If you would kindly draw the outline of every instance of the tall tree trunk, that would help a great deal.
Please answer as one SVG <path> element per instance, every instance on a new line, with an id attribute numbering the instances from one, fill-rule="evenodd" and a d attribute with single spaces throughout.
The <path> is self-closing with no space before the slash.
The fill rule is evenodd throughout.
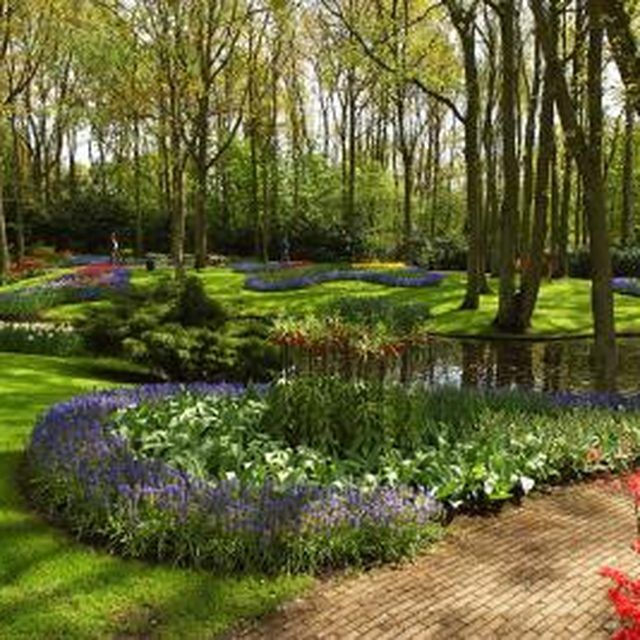
<path id="1" fill-rule="evenodd" d="M 347 228 L 353 241 L 356 230 L 355 209 L 356 175 L 356 111 L 357 107 L 356 102 L 355 70 L 351 67 L 348 71 L 347 90 L 347 138 L 348 160 L 346 196 L 346 208 L 345 215 Z"/>
<path id="2" fill-rule="evenodd" d="M 603 173 L 602 141 L 603 135 L 602 79 L 603 57 L 603 29 L 602 0 L 588 0 L 589 34 L 587 94 L 589 131 L 588 139 L 589 159 L 589 171 L 583 174 L 583 179 L 591 244 L 592 280 L 592 305 L 595 328 L 595 345 L 600 387 L 609 387 L 615 384 L 615 373 L 617 365 L 613 297 L 611 285 L 611 262 L 606 215 L 607 209 Z"/>
<path id="3" fill-rule="evenodd" d="M 198 271 L 206 266 L 208 247 L 207 203 L 208 195 L 208 164 L 207 149 L 209 134 L 208 114 L 209 110 L 208 96 L 200 98 L 199 113 L 196 124 L 197 132 L 196 151 L 194 156 L 196 180 L 194 199 L 195 267 Z"/>
<path id="4" fill-rule="evenodd" d="M 541 67 L 539 44 L 536 40 L 534 58 L 534 73 L 527 115 L 525 138 L 523 190 L 522 207 L 522 221 L 521 240 L 519 244 L 519 252 L 521 256 L 528 256 L 530 247 L 531 229 L 531 213 L 533 196 L 534 174 L 533 170 L 534 164 L 534 153 L 536 129 L 536 121 L 539 102 Z"/>
<path id="5" fill-rule="evenodd" d="M 603 176 L 602 141 L 603 125 L 602 90 L 603 29 L 601 0 L 588 0 L 589 30 L 588 75 L 587 87 L 589 127 L 587 136 L 579 122 L 576 105 L 572 100 L 559 59 L 553 48 L 547 16 L 541 0 L 530 0 L 547 62 L 551 67 L 555 83 L 556 103 L 566 138 L 574 150 L 582 180 L 591 240 L 592 291 L 591 298 L 595 332 L 595 355 L 598 375 L 597 382 L 600 388 L 612 388 L 615 384 L 615 376 L 617 365 L 613 296 L 611 286 L 611 261 L 606 216 L 606 200 Z"/>
<path id="6" fill-rule="evenodd" d="M 554 149 L 554 104 L 553 87 L 554 79 L 548 63 L 545 67 L 544 84 L 540 117 L 538 152 L 536 171 L 533 227 L 531 241 L 530 261 L 522 276 L 522 281 L 519 299 L 519 330 L 523 331 L 529 328 L 537 300 L 544 268 L 544 252 L 548 226 L 549 190 Z M 555 14 L 552 18 L 555 24 Z"/>
<path id="7" fill-rule="evenodd" d="M 447 0 L 446 5 L 460 39 L 463 51 L 466 100 L 466 111 L 464 120 L 465 138 L 464 148 L 466 169 L 466 197 L 468 224 L 467 282 L 465 297 L 460 308 L 472 310 L 479 308 L 480 294 L 483 287 L 484 267 L 481 254 L 482 212 L 482 171 L 480 157 L 480 118 L 481 112 L 480 91 L 475 44 L 476 39 L 475 8 L 466 11 L 454 0 Z"/>
<path id="8" fill-rule="evenodd" d="M 500 267 L 499 306 L 495 324 L 499 330 L 508 331 L 517 329 L 518 323 L 515 294 L 515 250 L 518 219 L 519 181 L 519 166 L 516 145 L 517 128 L 516 123 L 517 77 L 515 32 L 516 20 L 516 11 L 515 0 L 505 0 L 501 5 L 500 17 L 502 53 L 502 93 L 501 98 L 502 120 L 504 192 L 500 215 Z"/>
<path id="9" fill-rule="evenodd" d="M 623 246 L 631 246 L 634 241 L 634 208 L 635 204 L 634 199 L 634 110 L 632 102 L 628 95 L 625 104 L 625 130 L 624 151 L 622 201 L 622 210 L 621 241 Z"/>
<path id="10" fill-rule="evenodd" d="M 7 235 L 4 202 L 4 169 L 4 160 L 3 156 L 4 150 L 4 138 L 3 133 L 2 124 L 0 121 L 0 284 L 5 284 L 8 280 L 10 268 L 10 255 Z"/>
<path id="11" fill-rule="evenodd" d="M 13 157 L 12 164 L 13 197 L 14 201 L 17 254 L 18 263 L 23 261 L 25 254 L 25 230 L 23 200 L 22 187 L 23 182 L 22 175 L 22 154 L 16 116 L 12 115 L 10 119 L 12 139 L 12 153 Z"/>
<path id="12" fill-rule="evenodd" d="M 135 243 L 135 253 L 138 258 L 142 257 L 144 250 L 144 238 L 141 199 L 141 182 L 142 178 L 140 152 L 140 122 L 137 113 L 134 119 L 134 203 L 136 224 Z"/>

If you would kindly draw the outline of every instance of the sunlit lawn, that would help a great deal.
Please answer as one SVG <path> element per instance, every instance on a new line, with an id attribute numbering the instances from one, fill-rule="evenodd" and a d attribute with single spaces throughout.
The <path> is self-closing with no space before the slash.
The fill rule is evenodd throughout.
<path id="1" fill-rule="evenodd" d="M 244 616 L 254 616 L 271 609 L 281 600 L 298 592 L 310 582 L 308 577 L 268 579 L 257 577 L 221 578 L 208 573 L 122 560 L 74 541 L 30 512 L 19 489 L 18 479 L 24 447 L 38 413 L 56 401 L 99 386 L 103 387 L 131 379 L 131 372 L 120 364 L 76 359 L 66 360 L 36 356 L 0 354 L 0 638 L 60 638 L 145 637 L 183 638 L 211 638 Z"/>
<path id="2" fill-rule="evenodd" d="M 243 289 L 245 276 L 229 269 L 212 268 L 201 272 L 208 293 L 226 303 L 239 314 L 268 315 L 305 312 L 320 308 L 335 298 L 351 296 L 383 296 L 399 302 L 422 301 L 429 305 L 434 317 L 425 328 L 431 332 L 467 335 L 492 333 L 492 324 L 497 308 L 497 281 L 491 280 L 492 293 L 483 296 L 480 309 L 472 312 L 458 310 L 464 296 L 465 276 L 461 273 L 449 273 L 440 286 L 417 289 L 395 288 L 360 282 L 338 282 L 322 284 L 305 289 L 281 292 L 254 292 Z M 590 334 L 593 330 L 590 301 L 590 284 L 588 280 L 565 279 L 543 283 L 530 335 L 537 336 Z M 617 329 L 619 333 L 640 332 L 640 298 L 615 295 Z M 53 320 L 72 320 L 82 316 L 86 308 L 85 303 L 64 306 L 49 311 L 46 316 Z M 149 273 L 139 269 L 134 272 L 133 283 L 143 287 L 162 277 L 163 271 Z"/>

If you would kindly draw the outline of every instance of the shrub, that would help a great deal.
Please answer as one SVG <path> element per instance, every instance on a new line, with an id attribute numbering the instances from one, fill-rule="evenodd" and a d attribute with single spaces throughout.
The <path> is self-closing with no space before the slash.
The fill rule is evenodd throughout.
<path id="1" fill-rule="evenodd" d="M 640 247 L 631 247 L 627 248 L 613 248 L 611 252 L 612 270 L 613 276 L 617 278 L 640 278 Z M 578 251 L 569 256 L 569 276 L 579 278 L 591 278 L 591 263 L 589 250 L 586 248 Z"/>
<path id="2" fill-rule="evenodd" d="M 147 366 L 164 379 L 181 381 L 266 380 L 279 370 L 279 357 L 276 348 L 268 343 L 264 329 L 259 330 L 255 324 L 249 325 L 230 319 L 223 306 L 208 297 L 199 279 L 192 276 L 179 283 L 166 278 L 149 291 L 134 291 L 129 294 L 115 297 L 109 307 L 90 310 L 82 329 L 88 348 L 98 353 L 117 353 Z"/>

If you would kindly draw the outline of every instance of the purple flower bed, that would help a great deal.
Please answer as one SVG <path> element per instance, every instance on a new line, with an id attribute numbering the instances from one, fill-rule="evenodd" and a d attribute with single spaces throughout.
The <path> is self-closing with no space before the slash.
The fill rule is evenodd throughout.
<path id="1" fill-rule="evenodd" d="M 0 319 L 14 321 L 37 320 L 39 312 L 60 304 L 98 300 L 110 291 L 121 291 L 127 289 L 130 283 L 130 271 L 125 268 L 102 268 L 94 266 L 80 269 L 76 271 L 39 284 L 0 294 Z"/>
<path id="2" fill-rule="evenodd" d="M 628 295 L 636 297 L 640 297 L 640 283 L 637 279 L 631 278 L 620 277 L 612 279 L 612 287 L 613 291 L 624 295 Z"/>
<path id="3" fill-rule="evenodd" d="M 640 411 L 640 393 L 626 394 L 611 392 L 574 392 L 567 391 L 563 392 L 557 392 L 550 395 L 552 402 L 559 406 L 569 408 L 583 408 L 602 409 L 614 411 L 629 411 L 631 412 Z"/>
<path id="4" fill-rule="evenodd" d="M 78 266 L 99 265 L 104 264 L 109 262 L 110 256 L 97 254 L 76 254 L 69 257 L 67 262 L 71 266 Z"/>
<path id="5" fill-rule="evenodd" d="M 264 292 L 275 291 L 283 291 L 299 289 L 327 282 L 344 281 L 356 281 L 372 283 L 396 287 L 411 287 L 420 288 L 438 285 L 444 278 L 443 273 L 431 272 L 418 268 L 408 268 L 403 270 L 385 271 L 346 269 L 339 269 L 312 273 L 275 280 L 271 280 L 258 276 L 248 277 L 245 282 L 245 287 L 251 290 Z"/>
<path id="6" fill-rule="evenodd" d="M 205 394 L 243 394 L 243 386 L 198 384 L 188 386 L 165 384 L 93 393 L 54 406 L 37 422 L 28 452 L 33 495 L 38 504 L 82 535 L 98 536 L 125 555 L 156 558 L 209 567 L 224 571 L 305 571 L 325 567 L 393 560 L 413 552 L 433 534 L 433 520 L 440 510 L 430 493 L 421 489 L 379 487 L 373 490 L 297 485 L 281 490 L 268 481 L 259 486 L 242 486 L 235 480 L 209 481 L 195 478 L 158 460 L 136 458 L 125 440 L 116 436 L 110 429 L 110 416 L 114 411 L 168 398 L 176 393 Z"/>

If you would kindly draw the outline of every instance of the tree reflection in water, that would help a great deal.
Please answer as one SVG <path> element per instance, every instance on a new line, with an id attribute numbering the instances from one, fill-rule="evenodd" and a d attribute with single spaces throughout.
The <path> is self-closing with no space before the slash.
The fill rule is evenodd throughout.
<path id="1" fill-rule="evenodd" d="M 381 379 L 406 383 L 421 382 L 427 385 L 448 385 L 481 388 L 511 388 L 532 389 L 549 392 L 567 390 L 593 390 L 601 387 L 603 381 L 598 381 L 593 356 L 593 342 L 587 339 L 547 340 L 465 340 L 431 337 L 426 343 L 410 347 L 394 355 L 362 361 L 354 360 L 354 356 L 328 350 L 321 358 L 311 356 L 302 349 L 290 348 L 287 354 L 288 372 L 322 374 L 337 374 L 355 378 Z M 637 391 L 640 378 L 640 338 L 619 339 L 620 351 L 620 365 L 615 384 L 620 392 Z M 607 386 L 611 388 L 611 381 L 606 381 Z"/>

